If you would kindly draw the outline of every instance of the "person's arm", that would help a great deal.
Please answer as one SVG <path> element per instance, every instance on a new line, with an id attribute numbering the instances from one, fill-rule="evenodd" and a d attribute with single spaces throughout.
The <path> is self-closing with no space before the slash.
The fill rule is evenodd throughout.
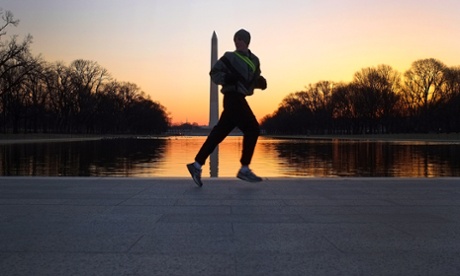
<path id="1" fill-rule="evenodd" d="M 230 71 L 222 60 L 222 59 L 227 57 L 224 56 L 215 63 L 210 72 L 211 80 L 215 83 L 219 85 L 224 85 L 235 84 L 238 80 L 238 76 L 237 76 Z"/>
<path id="2" fill-rule="evenodd" d="M 260 62 L 258 58 L 256 58 L 257 65 L 257 69 L 256 76 L 254 80 L 254 88 L 257 89 L 265 90 L 267 87 L 267 82 L 265 78 L 261 75 Z"/>
<path id="3" fill-rule="evenodd" d="M 213 82 L 218 85 L 222 85 L 224 84 L 226 72 L 225 71 L 225 65 L 220 61 L 222 60 L 218 60 L 214 65 L 209 73 Z"/>
<path id="4" fill-rule="evenodd" d="M 267 82 L 265 78 L 261 75 L 257 78 L 257 79 L 255 83 L 255 84 L 254 88 L 264 90 L 267 88 Z"/>

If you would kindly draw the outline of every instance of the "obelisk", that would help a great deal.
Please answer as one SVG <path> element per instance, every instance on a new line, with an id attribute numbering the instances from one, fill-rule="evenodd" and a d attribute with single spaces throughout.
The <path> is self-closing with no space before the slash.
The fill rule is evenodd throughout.
<path id="1" fill-rule="evenodd" d="M 219 107 L 218 102 L 218 88 L 216 84 L 211 81 L 210 86 L 210 107 L 209 128 L 212 128 L 217 124 L 218 120 Z M 218 46 L 217 37 L 215 31 L 214 31 L 212 36 L 211 45 L 211 68 L 217 61 L 217 50 Z"/>

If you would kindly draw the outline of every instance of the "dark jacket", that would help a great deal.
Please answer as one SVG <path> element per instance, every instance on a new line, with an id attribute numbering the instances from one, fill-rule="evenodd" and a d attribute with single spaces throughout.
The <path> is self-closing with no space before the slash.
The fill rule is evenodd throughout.
<path id="1" fill-rule="evenodd" d="M 265 87 L 258 87 L 258 83 L 261 77 L 260 63 L 258 57 L 248 51 L 248 53 L 237 52 L 238 54 L 234 52 L 226 52 L 214 65 L 211 70 L 210 75 L 213 82 L 222 86 L 221 92 L 224 94 L 231 93 L 239 93 L 247 96 L 253 94 L 255 88 L 260 88 L 265 89 Z M 243 55 L 249 58 L 253 66 L 251 66 L 238 55 Z"/>

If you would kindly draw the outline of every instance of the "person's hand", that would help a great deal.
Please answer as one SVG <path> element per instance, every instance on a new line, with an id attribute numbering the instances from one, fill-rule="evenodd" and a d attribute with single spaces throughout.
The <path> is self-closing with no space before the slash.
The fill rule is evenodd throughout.
<path id="1" fill-rule="evenodd" d="M 259 77 L 256 82 L 255 88 L 261 89 L 264 90 L 267 88 L 267 83 L 266 79 L 262 76 L 259 76 Z"/>
<path id="2" fill-rule="evenodd" d="M 236 75 L 235 75 L 231 73 L 227 73 L 225 76 L 225 83 L 228 84 L 233 84 L 237 83 L 238 80 Z"/>

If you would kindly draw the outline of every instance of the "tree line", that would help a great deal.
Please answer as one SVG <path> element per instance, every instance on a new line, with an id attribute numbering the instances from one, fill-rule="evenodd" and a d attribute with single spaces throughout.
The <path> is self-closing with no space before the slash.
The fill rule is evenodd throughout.
<path id="1" fill-rule="evenodd" d="M 350 83 L 337 83 L 329 81 L 322 81 L 310 85 L 303 91 L 290 94 L 283 99 L 278 108 L 273 114 L 265 116 L 262 120 L 261 126 L 268 134 L 354 134 L 377 133 L 393 133 L 460 132 L 460 124 L 460 66 L 449 67 L 437 59 L 429 58 L 415 61 L 403 75 L 388 65 L 365 68 L 355 73 Z"/>
<path id="2" fill-rule="evenodd" d="M 125 133 L 156 134 L 164 132 L 170 127 L 170 119 L 164 107 L 141 91 L 136 84 L 113 80 L 107 70 L 94 61 L 79 59 L 68 65 L 61 62 L 49 63 L 31 54 L 32 36 L 28 35 L 21 42 L 16 35 L 5 41 L 8 28 L 19 23 L 10 11 L 4 11 L 0 8 L 0 62 L 0 132 L 108 133 Z M 433 58 L 416 60 L 403 75 L 388 65 L 365 68 L 355 73 L 350 83 L 338 83 L 330 81 L 321 81 L 310 85 L 303 91 L 292 93 L 284 98 L 275 112 L 264 117 L 261 122 L 261 128 L 270 134 L 348 134 L 381 133 L 446 132 L 460 132 L 460 66 L 450 67 Z"/>
<path id="3" fill-rule="evenodd" d="M 34 57 L 30 51 L 32 36 L 28 35 L 22 41 L 18 41 L 18 36 L 13 36 L 8 40 L 4 40 L 7 33 L 7 28 L 11 26 L 17 26 L 18 22 L 10 11 L 4 11 L 0 8 L 0 15 L 3 21 L 0 26 L 0 132 L 6 133 L 31 132 L 78 133 L 106 133 L 121 134 L 125 133 L 156 134 L 165 132 L 171 123 L 165 107 L 144 94 L 136 84 L 125 82 L 119 82 L 111 78 L 109 72 L 95 61 L 79 59 L 72 62 L 69 66 L 61 62 L 49 63 L 44 61 L 40 56 Z"/>

